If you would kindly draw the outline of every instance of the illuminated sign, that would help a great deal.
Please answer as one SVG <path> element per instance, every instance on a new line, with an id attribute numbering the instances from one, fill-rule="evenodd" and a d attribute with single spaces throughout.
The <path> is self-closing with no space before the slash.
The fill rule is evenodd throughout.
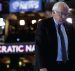
<path id="1" fill-rule="evenodd" d="M 0 11 L 2 11 L 2 4 L 0 2 Z"/>
<path id="2" fill-rule="evenodd" d="M 0 53 L 28 53 L 36 51 L 35 50 L 35 44 L 33 43 L 27 43 L 25 44 L 8 44 L 0 45 Z"/>
<path id="3" fill-rule="evenodd" d="M 41 0 L 10 0 L 9 9 L 10 12 L 27 12 L 31 11 L 29 12 L 34 11 L 40 11 L 42 7 L 41 6 L 42 3 Z"/>

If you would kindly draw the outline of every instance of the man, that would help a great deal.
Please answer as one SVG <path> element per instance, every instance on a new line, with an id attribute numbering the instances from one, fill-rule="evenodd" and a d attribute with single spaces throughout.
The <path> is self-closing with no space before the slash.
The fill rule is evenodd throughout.
<path id="1" fill-rule="evenodd" d="M 37 28 L 35 37 L 36 47 L 35 51 L 36 59 L 36 70 L 39 71 L 49 71 L 52 69 L 50 68 L 55 69 L 55 68 L 57 69 L 61 68 L 59 66 L 63 67 L 62 66 L 62 64 L 65 68 L 67 64 L 68 65 L 73 65 L 75 62 L 75 32 L 72 25 L 67 23 L 66 21 L 66 17 L 67 18 L 69 13 L 69 9 L 68 5 L 64 2 L 58 2 L 56 3 L 55 3 L 52 9 L 52 16 L 53 16 L 52 18 L 48 18 L 43 20 L 39 22 Z M 59 28 L 60 26 L 60 30 Z"/>

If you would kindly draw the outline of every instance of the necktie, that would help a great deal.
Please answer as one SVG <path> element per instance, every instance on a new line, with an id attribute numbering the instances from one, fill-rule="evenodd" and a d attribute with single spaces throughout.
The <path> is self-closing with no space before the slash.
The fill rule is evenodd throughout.
<path id="1" fill-rule="evenodd" d="M 62 59 L 63 61 L 67 61 L 67 56 L 65 43 L 63 34 L 61 30 L 61 24 L 58 24 L 58 31 L 61 41 L 61 47 L 62 55 Z"/>

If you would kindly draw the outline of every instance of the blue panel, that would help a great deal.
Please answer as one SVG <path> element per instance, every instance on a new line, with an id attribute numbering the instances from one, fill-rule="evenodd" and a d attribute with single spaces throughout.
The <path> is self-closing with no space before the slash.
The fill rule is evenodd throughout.
<path id="1" fill-rule="evenodd" d="M 35 12 L 43 10 L 42 9 L 42 0 L 10 0 L 9 5 L 9 12 L 23 12 L 21 11 L 26 12 L 31 12 L 35 11 Z"/>

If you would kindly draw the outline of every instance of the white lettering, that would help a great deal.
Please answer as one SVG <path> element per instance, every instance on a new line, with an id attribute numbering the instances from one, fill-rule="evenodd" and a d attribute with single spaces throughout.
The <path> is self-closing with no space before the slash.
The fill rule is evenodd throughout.
<path id="1" fill-rule="evenodd" d="M 32 44 L 26 45 L 27 44 L 23 45 L 4 45 L 0 46 L 0 53 L 16 53 L 21 52 L 19 53 L 26 52 L 34 52 L 35 50 L 35 45 L 30 45 Z"/>
<path id="2" fill-rule="evenodd" d="M 39 1 L 14 1 L 12 4 L 14 10 L 15 8 L 15 10 L 19 8 L 20 9 L 24 10 L 31 9 L 35 9 L 39 8 Z"/>
<path id="3" fill-rule="evenodd" d="M 19 1 L 16 1 L 12 3 L 12 5 L 13 9 L 17 9 L 19 6 Z"/>
<path id="4" fill-rule="evenodd" d="M 21 45 L 19 47 L 19 52 L 24 52 L 24 47 L 25 46 Z"/>
<path id="5" fill-rule="evenodd" d="M 16 45 L 12 45 L 13 52 L 16 52 Z"/>
<path id="6" fill-rule="evenodd" d="M 35 50 L 35 46 L 33 45 L 26 45 L 26 52 L 33 52 Z"/>
<path id="7" fill-rule="evenodd" d="M 19 46 L 17 45 L 15 45 L 15 52 L 19 52 Z"/>
<path id="8" fill-rule="evenodd" d="M 10 46 L 9 45 L 6 52 L 9 53 L 7 52 L 12 52 L 12 47 Z"/>
<path id="9" fill-rule="evenodd" d="M 2 47 L 0 45 L 0 53 L 2 53 Z"/>
<path id="10" fill-rule="evenodd" d="M 5 54 L 6 50 L 6 46 L 2 46 L 2 54 L 4 52 Z"/>

